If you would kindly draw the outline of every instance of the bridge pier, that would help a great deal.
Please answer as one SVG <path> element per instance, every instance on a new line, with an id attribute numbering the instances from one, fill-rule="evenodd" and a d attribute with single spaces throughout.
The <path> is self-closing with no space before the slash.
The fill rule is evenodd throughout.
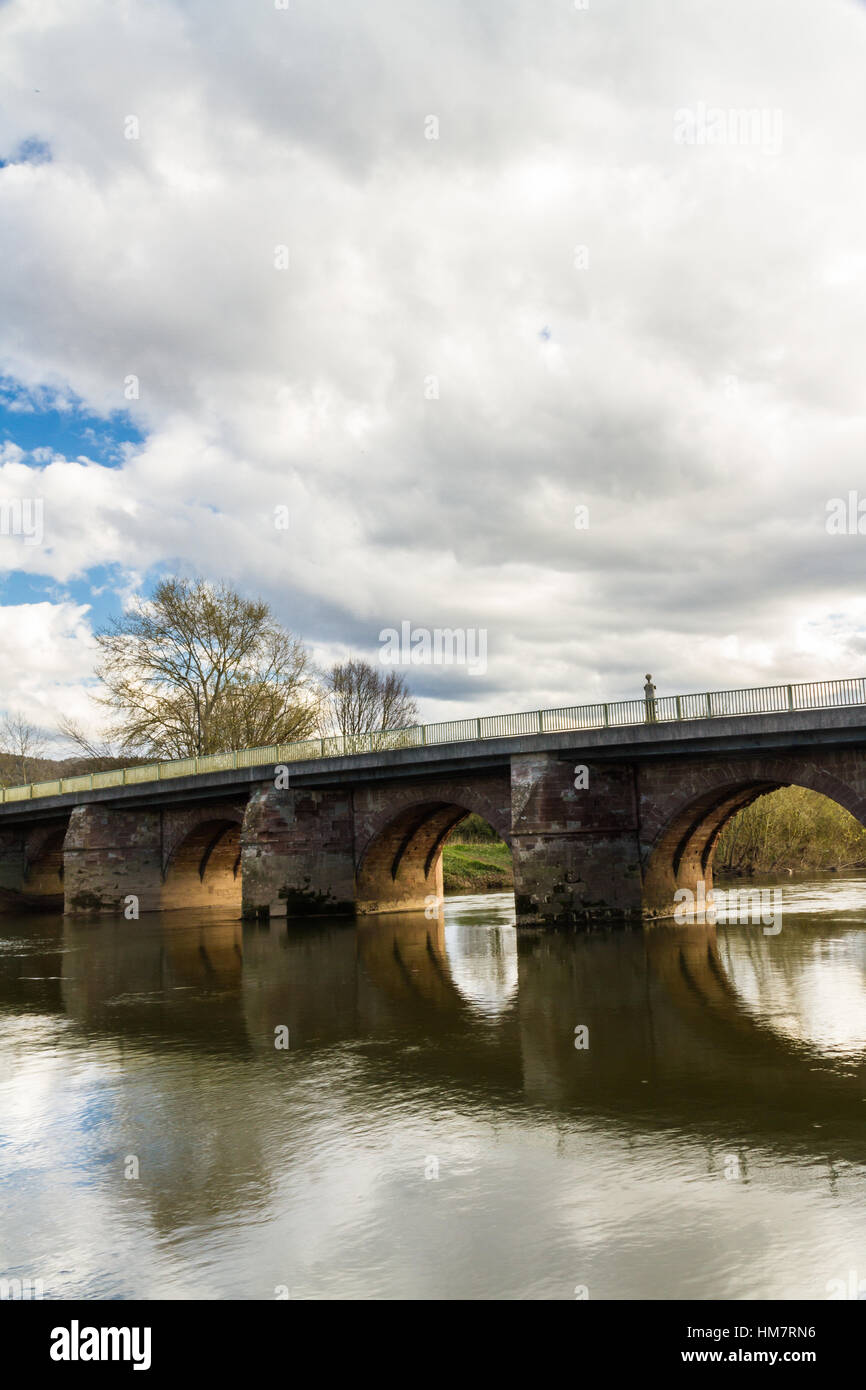
<path id="1" fill-rule="evenodd" d="M 593 763 L 587 774 L 571 757 L 532 753 L 514 755 L 511 760 L 512 794 L 512 838 L 517 926 L 592 925 L 620 917 L 640 919 L 642 912 L 642 883 L 634 774 L 631 765 Z"/>
<path id="2" fill-rule="evenodd" d="M 64 911 L 69 914 L 92 913 L 122 913 L 130 894 L 136 899 L 138 913 L 160 909 L 162 893 L 161 815 L 159 811 L 125 811 L 100 803 L 76 807 L 72 812 L 64 846 Z"/>
<path id="3" fill-rule="evenodd" d="M 277 789 L 269 783 L 254 789 L 248 803 L 241 833 L 242 910 L 245 917 L 277 915 L 297 916 L 351 914 L 354 910 L 354 844 L 351 794 L 347 791 Z"/>

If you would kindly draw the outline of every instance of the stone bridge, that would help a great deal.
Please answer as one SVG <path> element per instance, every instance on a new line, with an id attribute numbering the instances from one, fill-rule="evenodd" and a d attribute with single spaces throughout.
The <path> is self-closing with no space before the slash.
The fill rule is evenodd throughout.
<path id="1" fill-rule="evenodd" d="M 0 802 L 0 910 L 50 909 L 76 913 L 125 913 L 205 906 L 246 916 L 375 913 L 422 910 L 442 894 L 442 848 L 452 830 L 470 812 L 482 816 L 512 849 L 518 926 L 586 925 L 624 917 L 649 919 L 672 916 L 676 890 L 712 884 L 712 859 L 719 834 L 729 817 L 765 792 L 792 783 L 826 794 L 866 824 L 866 705 L 838 709 L 798 710 L 503 737 L 295 761 L 205 773 Z"/>

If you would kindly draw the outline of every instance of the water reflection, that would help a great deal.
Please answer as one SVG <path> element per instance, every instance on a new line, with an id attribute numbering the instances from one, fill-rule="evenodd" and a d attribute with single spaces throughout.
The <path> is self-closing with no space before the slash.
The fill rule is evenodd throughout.
<path id="1" fill-rule="evenodd" d="M 827 875 L 821 882 L 793 882 L 784 888 L 785 917 L 790 935 L 797 933 L 797 953 L 761 946 L 760 938 L 719 930 L 722 960 L 733 987 L 753 1017 L 765 1019 L 776 1032 L 827 1056 L 856 1065 L 866 1050 L 866 933 L 862 929 L 866 912 L 866 878 Z M 821 929 L 829 913 L 837 930 L 831 936 Z"/>
<path id="2" fill-rule="evenodd" d="M 472 896 L 453 899 L 449 904 L 448 921 L 445 932 L 445 944 L 452 978 L 460 995 L 480 1016 L 495 1019 L 515 1002 L 518 985 L 517 933 L 514 924 L 513 898 L 510 893 L 480 897 Z"/>
<path id="3" fill-rule="evenodd" d="M 0 1274 L 40 1277 L 54 1296 L 269 1297 L 280 1283 L 300 1297 L 570 1297 L 581 1282 L 597 1297 L 824 1297 L 827 1282 L 866 1262 L 862 1113 L 866 1095 L 866 875 L 831 883 L 785 884 L 785 927 L 777 937 L 750 926 L 670 927 L 576 935 L 515 932 L 509 895 L 452 900 L 438 921 L 414 914 L 263 928 L 180 914 L 133 923 L 0 918 Z M 141 1165 L 138 1180 L 123 1176 L 130 1155 Z M 588 1029 L 589 1048 L 575 1048 L 575 1028 Z M 291 1046 L 274 1045 L 285 1027 Z"/>

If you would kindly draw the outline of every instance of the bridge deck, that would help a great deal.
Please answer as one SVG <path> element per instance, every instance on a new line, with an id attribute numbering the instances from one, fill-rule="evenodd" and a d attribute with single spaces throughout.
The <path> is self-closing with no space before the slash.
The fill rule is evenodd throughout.
<path id="1" fill-rule="evenodd" d="M 580 761 L 603 758 L 605 763 L 702 754 L 866 745 L 866 699 L 861 703 L 833 709 L 791 710 L 674 721 L 651 720 L 636 724 L 494 736 L 336 754 L 287 759 L 285 747 L 250 751 L 267 755 L 261 761 L 213 768 L 202 765 L 214 761 L 207 758 L 133 768 L 39 784 L 27 789 L 7 788 L 0 804 L 0 821 L 47 816 L 74 805 L 113 801 L 132 807 L 246 794 L 252 784 L 273 780 L 279 766 L 289 766 L 291 786 L 333 786 L 400 778 L 414 778 L 505 766 L 515 754 L 558 754 Z M 30 795 L 10 795 L 23 790 Z"/>

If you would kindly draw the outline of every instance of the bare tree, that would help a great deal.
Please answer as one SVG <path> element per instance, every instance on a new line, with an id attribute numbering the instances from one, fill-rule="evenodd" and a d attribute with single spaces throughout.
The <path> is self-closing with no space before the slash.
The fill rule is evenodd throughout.
<path id="1" fill-rule="evenodd" d="M 418 722 L 418 708 L 403 676 L 392 669 L 387 674 L 363 660 L 352 659 L 344 663 L 336 663 L 325 673 L 324 684 L 326 695 L 322 713 L 321 726 L 324 732 L 347 735 L 356 735 L 388 729 L 401 729 Z"/>
<path id="2" fill-rule="evenodd" d="M 43 758 L 46 750 L 45 737 L 42 731 L 27 720 L 21 713 L 9 712 L 5 716 L 0 727 L 0 751 L 8 756 L 12 761 L 15 777 L 23 784 L 27 783 L 29 771 L 33 761 Z"/>
<path id="3" fill-rule="evenodd" d="M 277 743 L 303 738 L 317 726 L 318 702 L 309 655 L 301 642 L 278 623 L 265 601 L 247 599 L 225 585 L 170 577 L 159 584 L 150 600 L 137 598 L 128 612 L 96 636 L 102 657 L 97 672 L 107 693 L 100 700 L 111 710 L 113 721 L 109 734 L 123 753 L 172 758 L 224 751 L 251 743 Z"/>
<path id="4" fill-rule="evenodd" d="M 58 732 L 74 745 L 80 755 L 82 771 L 101 771 L 129 765 L 137 760 L 120 753 L 104 735 L 87 733 L 77 720 L 62 715 L 58 720 Z"/>

